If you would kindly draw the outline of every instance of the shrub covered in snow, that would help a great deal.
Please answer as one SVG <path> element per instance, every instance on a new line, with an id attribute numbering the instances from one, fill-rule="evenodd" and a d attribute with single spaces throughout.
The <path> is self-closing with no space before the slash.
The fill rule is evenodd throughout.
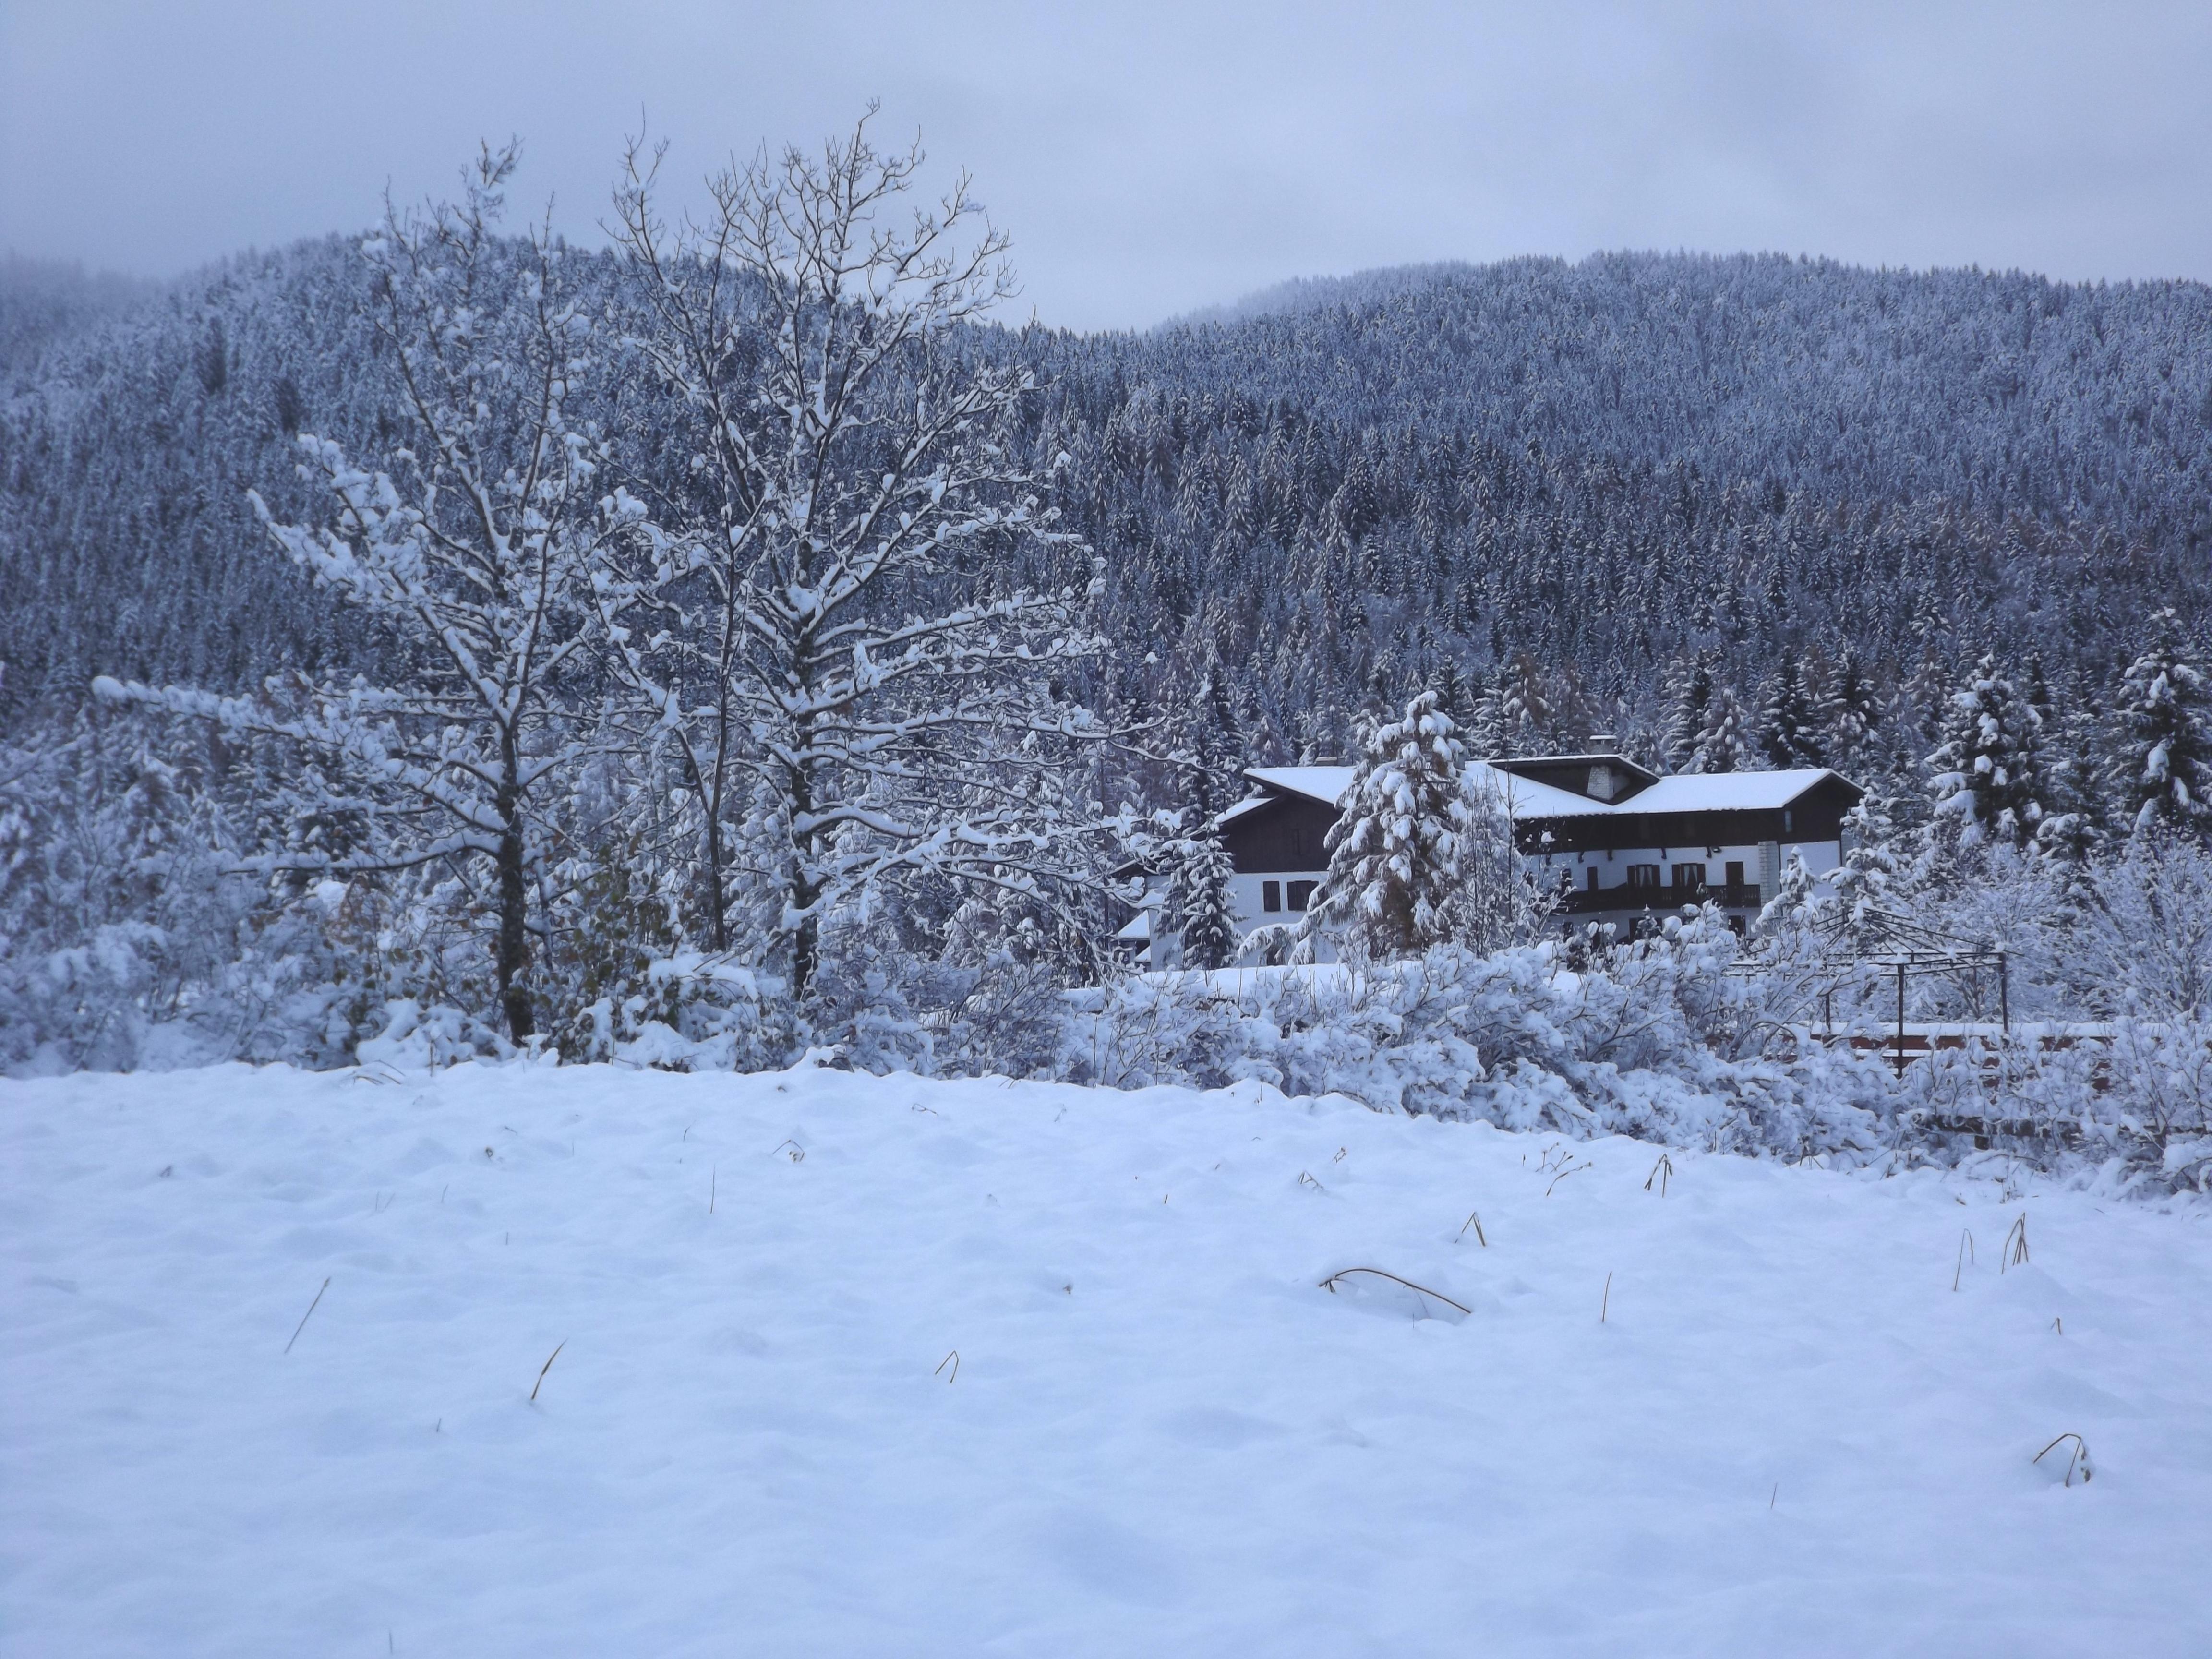
<path id="1" fill-rule="evenodd" d="M 1737 941 L 1714 912 L 1671 919 L 1657 938 L 1588 951 L 1556 940 L 1480 957 L 1446 945 L 1399 963 L 1297 967 L 1147 976 L 1073 994 L 1060 1075 L 1120 1088 L 1170 1082 L 1211 1087 L 1249 1077 L 1297 1095 L 1346 1094 L 1372 1107 L 1586 1135 L 1612 1133 L 1731 1150 L 1874 1156 L 1886 1141 L 1878 1089 L 1862 1086 L 1850 1063 L 1801 1049 L 1768 1015 L 1758 981 L 1729 974 Z"/>

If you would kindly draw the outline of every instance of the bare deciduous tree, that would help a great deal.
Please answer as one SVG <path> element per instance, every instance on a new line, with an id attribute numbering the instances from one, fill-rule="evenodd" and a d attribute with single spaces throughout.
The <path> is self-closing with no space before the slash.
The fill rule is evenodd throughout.
<path id="1" fill-rule="evenodd" d="M 715 944 L 732 946 L 731 823 L 748 806 L 769 821 L 749 853 L 771 902 L 770 938 L 802 992 L 818 965 L 823 917 L 880 882 L 927 871 L 1027 891 L 1068 876 L 1066 823 L 1042 803 L 1035 778 L 1097 730 L 1066 678 L 1099 645 L 1086 621 L 1096 568 L 1045 498 L 1051 479 L 1024 462 L 1019 423 L 1030 371 L 992 362 L 964 328 L 1013 291 L 1004 234 L 990 227 L 963 179 L 933 209 L 904 210 L 923 156 L 878 151 L 863 121 L 815 155 L 791 149 L 713 175 L 704 217 L 670 226 L 655 206 L 660 153 L 632 144 L 616 200 L 615 236 L 638 278 L 632 342 L 690 414 L 698 495 L 689 520 L 610 558 L 601 579 L 616 672 L 680 752 L 683 781 L 696 795 Z"/>
<path id="2" fill-rule="evenodd" d="M 489 920 L 502 1014 L 517 1041 L 538 1030 L 532 988 L 533 885 L 544 878 L 544 824 L 586 744 L 562 708 L 595 620 L 586 574 L 599 548 L 639 516 L 626 496 L 599 495 L 599 441 L 570 420 L 568 405 L 592 343 L 590 319 L 562 281 L 566 251 L 543 225 L 520 245 L 495 230 L 520 152 L 512 145 L 479 155 L 460 202 L 404 214 L 388 202 L 383 228 L 363 240 L 374 328 L 391 356 L 402 441 L 364 467 L 329 439 L 301 434 L 301 473 L 328 488 L 335 512 L 324 526 L 283 525 L 254 497 L 263 521 L 292 559 L 338 599 L 393 631 L 408 672 L 392 685 L 311 684 L 296 676 L 272 679 L 256 697 L 98 682 L 100 694 L 206 718 L 232 729 L 284 737 L 331 758 L 336 784 L 292 801 L 297 811 L 351 824 L 350 833 L 263 854 L 256 867 L 352 874 L 390 872 L 443 860 L 471 884 L 488 864 L 491 890 L 476 896 Z"/>

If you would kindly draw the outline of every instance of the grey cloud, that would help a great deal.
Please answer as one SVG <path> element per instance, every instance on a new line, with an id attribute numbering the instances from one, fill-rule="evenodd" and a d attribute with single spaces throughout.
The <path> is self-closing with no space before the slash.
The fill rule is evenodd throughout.
<path id="1" fill-rule="evenodd" d="M 1026 301 L 1048 322 L 1135 326 L 1291 276 L 1425 259 L 1583 253 L 1613 246 L 1783 249 L 1871 263 L 2017 265 L 2069 277 L 2212 276 L 2211 8 L 2177 6 L 1376 5 L 1122 3 L 1061 15 L 1032 5 L 454 3 L 216 0 L 197 8 L 16 0 L 0 12 L 0 246 L 136 272 L 170 273 L 234 250 L 366 223 L 386 182 L 404 197 L 444 187 L 478 136 L 521 132 L 530 146 L 524 195 L 552 195 L 570 234 L 592 235 L 621 137 L 647 109 L 681 177 L 766 139 L 813 138 L 880 96 L 887 134 L 921 129 L 944 174 L 963 167 L 1015 237 Z"/>

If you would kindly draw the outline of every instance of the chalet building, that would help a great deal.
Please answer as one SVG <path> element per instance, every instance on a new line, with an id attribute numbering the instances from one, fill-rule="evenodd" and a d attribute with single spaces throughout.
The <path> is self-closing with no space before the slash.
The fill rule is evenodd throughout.
<path id="1" fill-rule="evenodd" d="M 1741 930 L 1774 892 L 1788 860 L 1795 853 L 1817 878 L 1838 867 L 1844 852 L 1841 821 L 1863 792 L 1827 769 L 1662 776 L 1617 754 L 1601 752 L 1469 763 L 1496 787 L 1512 819 L 1515 843 L 1533 872 L 1561 893 L 1558 915 L 1566 927 L 1611 921 L 1626 935 L 1686 903 L 1717 902 Z M 1245 775 L 1258 792 L 1221 813 L 1217 822 L 1235 870 L 1231 888 L 1241 929 L 1298 921 L 1327 870 L 1326 838 L 1355 773 L 1349 765 L 1249 769 Z M 1146 908 L 1121 931 L 1123 940 L 1149 955 L 1152 912 Z"/>

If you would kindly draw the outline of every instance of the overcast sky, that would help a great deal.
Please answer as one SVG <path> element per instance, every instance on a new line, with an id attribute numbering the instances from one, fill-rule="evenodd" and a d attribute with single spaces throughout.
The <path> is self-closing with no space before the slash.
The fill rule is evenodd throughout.
<path id="1" fill-rule="evenodd" d="M 552 197 L 571 235 L 594 235 L 620 140 L 644 111 L 687 176 L 765 140 L 816 139 L 878 97 L 887 136 L 923 135 L 934 166 L 964 168 L 1015 241 L 1026 310 L 1065 326 L 1142 325 L 1287 278 L 1417 261 L 1643 247 L 1814 252 L 1869 264 L 2017 266 L 2066 277 L 2212 276 L 2212 4 L 1789 5 L 1299 4 L 884 5 L 469 0 L 205 0 L 203 4 L 0 0 L 0 248 L 149 275 L 173 275 L 232 251 L 368 223 L 387 183 L 404 197 L 446 187 L 479 136 L 525 138 L 524 198 Z"/>

